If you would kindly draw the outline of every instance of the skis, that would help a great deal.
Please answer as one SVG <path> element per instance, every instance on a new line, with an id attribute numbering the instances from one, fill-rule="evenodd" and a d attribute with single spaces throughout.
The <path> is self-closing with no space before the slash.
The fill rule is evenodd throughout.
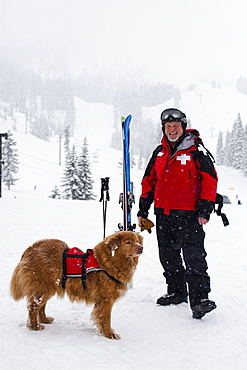
<path id="1" fill-rule="evenodd" d="M 120 194 L 119 202 L 123 210 L 123 225 L 119 224 L 118 225 L 120 231 L 128 231 L 126 230 L 133 231 L 137 225 L 131 223 L 131 213 L 132 205 L 135 201 L 133 191 L 133 184 L 130 180 L 130 155 L 129 151 L 130 139 L 130 124 L 132 116 L 130 114 L 126 119 L 122 116 L 122 129 L 123 151 L 123 193 Z"/>

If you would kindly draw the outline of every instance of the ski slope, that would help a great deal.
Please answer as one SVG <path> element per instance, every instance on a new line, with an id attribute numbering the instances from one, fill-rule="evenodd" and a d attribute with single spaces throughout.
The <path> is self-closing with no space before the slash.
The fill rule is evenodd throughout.
<path id="1" fill-rule="evenodd" d="M 166 292 L 162 270 L 158 257 L 158 251 L 155 232 L 150 235 L 144 231 L 144 253 L 140 258 L 132 287 L 122 299 L 115 304 L 112 317 L 112 326 L 123 338 L 119 341 L 109 340 L 100 335 L 90 320 L 91 307 L 63 300 L 53 297 L 48 304 L 47 313 L 56 319 L 41 332 L 32 332 L 26 328 L 26 301 L 15 302 L 9 295 L 9 284 L 13 270 L 20 259 L 24 250 L 35 241 L 44 238 L 57 238 L 82 249 L 93 248 L 103 237 L 102 203 L 100 203 L 100 177 L 110 176 L 109 188 L 110 200 L 107 207 L 106 232 L 107 236 L 117 231 L 117 224 L 122 221 L 122 212 L 118 202 L 118 197 L 122 187 L 122 171 L 118 164 L 122 154 L 106 145 L 90 147 L 92 152 L 98 147 L 98 160 L 91 163 L 94 180 L 94 191 L 97 196 L 95 201 L 55 200 L 47 198 L 55 184 L 59 183 L 64 167 L 58 165 L 58 143 L 55 139 L 49 144 L 19 130 L 15 135 L 20 153 L 20 179 L 10 192 L 3 186 L 3 196 L 0 200 L 1 249 L 0 268 L 0 368 L 7 370 L 15 369 L 26 370 L 68 370 L 86 368 L 90 370 L 106 369 L 127 370 L 222 370 L 246 370 L 247 356 L 247 317 L 246 313 L 247 301 L 246 289 L 247 279 L 246 249 L 247 241 L 246 227 L 247 221 L 247 178 L 239 171 L 223 167 L 217 167 L 219 178 L 219 192 L 228 195 L 233 204 L 224 206 L 223 210 L 229 219 L 231 225 L 224 227 L 219 216 L 213 214 L 209 223 L 205 226 L 207 258 L 212 290 L 210 297 L 217 302 L 218 308 L 200 320 L 192 319 L 190 308 L 184 303 L 178 306 L 160 307 L 155 304 L 157 298 Z M 135 193 L 137 200 L 140 193 L 140 184 L 143 173 L 135 169 L 130 173 L 135 185 Z M 133 220 L 137 212 L 138 200 L 133 208 Z M 93 138 L 97 134 L 91 130 L 89 136 Z M 149 217 L 155 222 L 152 210 Z M 7 128 L 0 122 L 1 130 Z M 241 200 L 241 205 L 237 205 L 237 199 Z M 89 107 L 97 112 L 97 107 Z"/>

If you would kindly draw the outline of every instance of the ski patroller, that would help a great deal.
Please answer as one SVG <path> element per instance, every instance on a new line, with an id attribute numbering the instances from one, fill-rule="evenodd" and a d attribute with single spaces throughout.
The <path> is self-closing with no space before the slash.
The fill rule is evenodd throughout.
<path id="1" fill-rule="evenodd" d="M 126 231 L 128 230 L 133 231 L 137 225 L 131 223 L 131 214 L 132 204 L 134 203 L 133 184 L 130 180 L 130 154 L 129 150 L 130 142 L 130 124 L 132 117 L 130 114 L 127 118 L 122 117 L 121 122 L 122 120 L 122 130 L 123 152 L 123 193 L 120 194 L 120 198 L 119 202 L 121 204 L 123 211 L 123 225 L 119 224 L 118 226 L 120 230 Z"/>

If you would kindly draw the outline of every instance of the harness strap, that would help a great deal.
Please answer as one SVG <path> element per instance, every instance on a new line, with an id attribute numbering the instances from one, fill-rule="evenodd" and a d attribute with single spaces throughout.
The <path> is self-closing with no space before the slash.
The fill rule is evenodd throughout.
<path id="1" fill-rule="evenodd" d="M 122 284 L 127 285 L 127 284 L 120 281 L 113 276 L 108 273 L 108 272 L 104 270 L 100 270 L 103 272 L 111 279 L 116 282 Z"/>
<path id="2" fill-rule="evenodd" d="M 66 248 L 63 253 L 63 269 L 62 284 L 62 288 L 65 289 L 67 278 L 67 270 L 66 257 L 67 253 L 69 250 L 69 248 Z"/>
<path id="3" fill-rule="evenodd" d="M 81 280 L 82 278 L 82 284 L 84 289 L 87 290 L 86 277 L 86 269 L 85 265 L 86 265 L 87 253 L 84 253 L 82 257 L 82 275 Z"/>
<path id="4" fill-rule="evenodd" d="M 82 278 L 81 276 L 83 287 L 86 291 L 87 290 L 86 275 L 87 274 L 86 269 L 86 261 L 90 255 L 93 255 L 93 251 L 92 249 L 88 249 L 86 253 L 83 254 L 82 261 Z"/>

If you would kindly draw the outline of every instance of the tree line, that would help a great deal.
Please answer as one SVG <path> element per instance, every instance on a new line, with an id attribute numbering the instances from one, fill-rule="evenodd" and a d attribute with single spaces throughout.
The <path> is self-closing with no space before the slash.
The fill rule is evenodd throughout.
<path id="1" fill-rule="evenodd" d="M 66 199 L 91 200 L 96 198 L 93 192 L 93 182 L 90 164 L 90 159 L 87 138 L 85 137 L 79 154 L 75 145 L 70 146 L 70 132 L 68 127 L 64 130 L 65 139 L 64 143 L 65 159 L 65 165 L 63 177 L 61 180 L 61 185 L 55 185 L 51 193 L 50 197 L 54 199 Z M 3 161 L 2 174 L 2 181 L 7 186 L 8 190 L 15 185 L 18 180 L 17 175 L 19 171 L 19 157 L 17 147 L 16 149 L 17 143 L 13 138 L 13 134 L 9 129 L 8 134 L 8 139 L 3 144 L 3 150 L 2 157 Z"/>
<path id="2" fill-rule="evenodd" d="M 219 133 L 217 145 L 216 152 L 216 163 L 219 165 L 223 165 L 235 168 L 243 171 L 243 172 L 247 177 L 247 124 L 243 125 L 240 113 L 238 113 L 236 120 L 235 120 L 231 131 L 228 130 L 225 136 L 225 138 L 223 141 L 223 134 L 221 130 Z"/>
<path id="3" fill-rule="evenodd" d="M 75 120 L 75 96 L 80 98 L 87 102 L 100 102 L 113 106 L 114 124 L 112 147 L 116 149 L 121 149 L 121 126 L 120 122 L 121 116 L 132 114 L 136 120 L 132 128 L 133 137 L 132 142 L 135 154 L 139 155 L 143 151 L 140 139 L 143 127 L 142 108 L 162 103 L 173 97 L 174 104 L 178 106 L 181 95 L 179 89 L 170 84 L 161 82 L 155 83 L 149 83 L 143 78 L 136 79 L 134 71 L 119 71 L 113 73 L 104 69 L 94 73 L 90 73 L 85 69 L 79 77 L 74 77 L 68 72 L 50 75 L 43 71 L 35 72 L 30 68 L 23 66 L 14 60 L 10 60 L 6 58 L 0 60 L 0 117 L 4 119 L 13 117 L 13 130 L 19 129 L 15 117 L 17 112 L 25 114 L 26 118 L 26 127 L 31 133 L 39 138 L 47 141 L 55 134 L 61 134 L 66 127 L 70 127 L 71 135 L 73 136 Z M 150 125 L 149 121 L 144 125 Z"/>

